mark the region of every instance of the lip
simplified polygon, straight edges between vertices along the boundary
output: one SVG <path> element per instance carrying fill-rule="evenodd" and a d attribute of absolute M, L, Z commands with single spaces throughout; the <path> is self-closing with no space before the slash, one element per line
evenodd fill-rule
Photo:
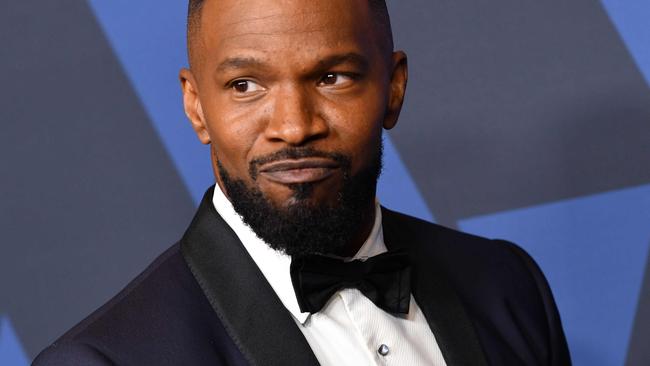
<path fill-rule="evenodd" d="M 332 175 L 339 167 L 338 163 L 329 159 L 319 158 L 307 158 L 303 159 L 297 159 L 283 160 L 265 164 L 259 169 L 259 173 L 267 179 L 276 183 L 283 184 L 291 184 L 308 183 L 320 181 L 326 179 Z"/>

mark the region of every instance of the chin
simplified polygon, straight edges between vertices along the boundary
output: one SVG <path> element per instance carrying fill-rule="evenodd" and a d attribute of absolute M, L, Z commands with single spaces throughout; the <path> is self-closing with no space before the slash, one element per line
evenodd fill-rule
<path fill-rule="evenodd" d="M 281 192 L 265 192 L 265 196 L 279 207 L 289 208 L 294 207 L 299 205 L 307 207 L 335 207 L 340 203 L 341 191 L 340 185 L 336 187 L 322 185 L 315 183 L 305 183 L 288 186 Z"/>
<path fill-rule="evenodd" d="M 321 181 L 292 184 L 279 184 L 272 182 L 259 184 L 254 188 L 261 192 L 267 199 L 278 207 L 289 207 L 301 204 L 314 207 L 334 207 L 339 203 L 343 189 L 344 181 L 343 177 L 337 175 Z"/>

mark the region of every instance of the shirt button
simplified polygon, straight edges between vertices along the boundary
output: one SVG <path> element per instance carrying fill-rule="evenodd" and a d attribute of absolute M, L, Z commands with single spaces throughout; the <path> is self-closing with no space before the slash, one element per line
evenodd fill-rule
<path fill-rule="evenodd" d="M 389 352 L 390 350 L 388 346 L 384 344 L 383 344 L 378 348 L 377 352 L 382 356 L 386 356 Z"/>

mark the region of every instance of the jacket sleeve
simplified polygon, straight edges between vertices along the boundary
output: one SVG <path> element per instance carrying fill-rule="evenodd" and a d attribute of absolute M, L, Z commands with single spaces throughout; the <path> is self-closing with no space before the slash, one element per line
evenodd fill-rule
<path fill-rule="evenodd" d="M 523 262 L 533 279 L 542 300 L 546 316 L 549 336 L 548 345 L 550 366 L 567 366 L 571 365 L 570 356 L 566 339 L 562 326 L 560 317 L 552 292 L 546 279 L 540 268 L 528 253 L 518 246 L 512 243 L 508 243 L 511 249 Z"/>
<path fill-rule="evenodd" d="M 83 343 L 68 340 L 59 342 L 53 344 L 41 352 L 32 363 L 32 366 L 70 366 L 74 365 L 95 366 L 112 366 L 116 364 L 94 347 Z"/>

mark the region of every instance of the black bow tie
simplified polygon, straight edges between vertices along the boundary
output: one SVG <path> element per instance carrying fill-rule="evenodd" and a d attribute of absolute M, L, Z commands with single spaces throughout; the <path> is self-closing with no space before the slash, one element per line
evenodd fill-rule
<path fill-rule="evenodd" d="M 365 261 L 356 260 L 349 262 L 324 256 L 312 255 L 293 259 L 291 265 L 291 278 L 301 311 L 313 313 L 318 312 L 338 290 L 346 288 L 357 288 L 369 299 L 379 307 L 388 312 L 393 313 L 407 314 L 409 309 L 410 292 L 410 267 L 407 253 L 403 250 L 383 253 L 370 258 Z"/>

